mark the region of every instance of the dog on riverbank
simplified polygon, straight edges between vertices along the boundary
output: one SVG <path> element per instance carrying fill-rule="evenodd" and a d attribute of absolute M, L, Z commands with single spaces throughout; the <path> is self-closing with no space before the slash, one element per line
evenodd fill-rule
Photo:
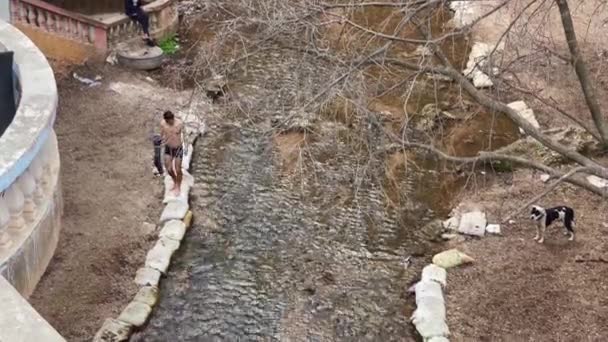
<path fill-rule="evenodd" d="M 533 239 L 539 243 L 544 243 L 545 231 L 546 228 L 556 221 L 561 221 L 564 226 L 564 235 L 569 235 L 569 241 L 573 241 L 575 237 L 574 229 L 575 225 L 575 218 L 574 211 L 572 208 L 565 206 L 560 206 L 546 209 L 539 206 L 535 205 L 532 207 L 530 219 L 536 222 L 536 237 Z"/>

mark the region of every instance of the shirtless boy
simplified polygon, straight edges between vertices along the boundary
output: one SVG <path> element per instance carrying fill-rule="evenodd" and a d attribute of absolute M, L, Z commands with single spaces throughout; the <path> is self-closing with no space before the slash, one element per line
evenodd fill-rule
<path fill-rule="evenodd" d="M 170 111 L 166 111 L 163 115 L 163 119 L 160 124 L 161 135 L 162 139 L 165 144 L 165 151 L 164 156 L 165 164 L 165 168 L 173 180 L 175 186 L 171 190 L 177 195 L 179 195 L 182 181 L 182 171 L 181 167 L 183 155 L 183 149 L 182 134 L 183 124 L 181 120 L 175 118 L 174 114 Z"/>

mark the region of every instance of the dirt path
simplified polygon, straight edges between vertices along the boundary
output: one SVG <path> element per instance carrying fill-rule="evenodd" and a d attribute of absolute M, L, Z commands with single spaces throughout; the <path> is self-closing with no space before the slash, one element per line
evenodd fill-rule
<path fill-rule="evenodd" d="M 608 281 L 605 277 L 608 272 L 607 234 L 608 230 L 606 204 L 598 198 L 580 190 L 569 187 L 558 191 L 538 202 L 547 207 L 568 204 L 575 208 L 577 216 L 577 240 L 570 244 L 562 234 L 562 228 L 559 224 L 548 229 L 545 244 L 540 245 L 533 241 L 535 232 L 533 224 L 527 218 L 527 211 L 518 216 L 515 224 L 503 227 L 504 237 L 488 237 L 481 240 L 472 240 L 457 247 L 475 258 L 476 262 L 469 267 L 451 270 L 448 276 L 449 287 L 447 291 L 448 322 L 454 341 L 605 341 L 608 337 L 608 301 L 604 295 L 608 289 Z M 467 199 L 485 204 L 493 220 L 503 216 L 519 206 L 544 188 L 544 184 L 538 180 L 539 175 L 528 171 L 517 171 L 512 186 L 507 186 L 501 181 L 476 194 L 472 194 Z"/>
<path fill-rule="evenodd" d="M 153 242 L 154 225 L 145 225 L 144 222 L 155 223 L 160 212 L 161 190 L 160 179 L 153 177 L 151 170 L 151 156 L 152 150 L 147 128 L 152 114 L 163 108 L 173 108 L 180 98 L 168 89 L 157 90 L 140 75 L 109 67 L 96 70 L 76 70 L 80 74 L 104 76 L 102 86 L 87 88 L 70 77 L 59 81 L 60 105 L 56 126 L 62 163 L 61 172 L 65 210 L 59 245 L 50 266 L 30 300 L 34 307 L 69 341 L 89 341 L 107 316 L 115 316 L 133 296 L 136 289 L 132 281 L 135 272 L 144 262 L 145 253 Z"/>

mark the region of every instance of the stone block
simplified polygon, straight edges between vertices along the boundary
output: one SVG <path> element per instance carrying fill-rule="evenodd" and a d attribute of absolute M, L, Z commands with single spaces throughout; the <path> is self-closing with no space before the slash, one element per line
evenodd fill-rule
<path fill-rule="evenodd" d="M 155 306 L 158 300 L 158 287 L 156 286 L 144 286 L 138 291 L 134 299 L 134 301 L 138 302 L 143 303 L 151 307 Z"/>
<path fill-rule="evenodd" d="M 146 267 L 140 269 L 136 272 L 136 276 L 134 281 L 137 285 L 144 286 L 158 286 L 160 279 L 161 274 L 158 270 Z"/>
<path fill-rule="evenodd" d="M 184 177 L 180 187 L 180 192 L 177 196 L 172 190 L 174 183 L 170 176 L 165 176 L 164 185 L 164 194 L 163 203 L 167 204 L 168 203 L 174 201 L 179 201 L 188 204 L 189 193 L 193 182 L 189 180 L 184 172 Z"/>
<path fill-rule="evenodd" d="M 170 220 L 182 220 L 185 216 L 189 209 L 189 205 L 181 201 L 170 201 L 165 207 L 161 215 L 160 221 L 161 225 Z"/>
<path fill-rule="evenodd" d="M 93 342 L 121 342 L 128 341 L 132 330 L 132 325 L 112 318 L 107 318 L 104 322 L 101 328 L 93 338 Z"/>
<path fill-rule="evenodd" d="M 466 213 L 461 216 L 458 228 L 458 232 L 468 235 L 481 236 L 485 236 L 485 230 L 487 223 L 486 214 L 480 211 L 474 211 Z"/>
<path fill-rule="evenodd" d="M 136 301 L 133 301 L 127 305 L 118 318 L 118 320 L 126 323 L 136 327 L 140 327 L 144 325 L 150 315 L 152 310 L 150 306 L 144 303 Z"/>
<path fill-rule="evenodd" d="M 185 234 L 186 230 L 186 226 L 184 222 L 179 220 L 170 220 L 172 221 L 167 221 L 160 232 L 159 236 L 178 241 L 182 240 Z"/>
<path fill-rule="evenodd" d="M 166 273 L 168 269 L 172 255 L 176 249 L 175 249 L 173 244 L 163 243 L 160 239 L 155 246 L 148 252 L 145 263 L 145 266 L 159 271 L 162 273 Z M 165 242 L 166 242 L 170 239 L 166 239 Z"/>

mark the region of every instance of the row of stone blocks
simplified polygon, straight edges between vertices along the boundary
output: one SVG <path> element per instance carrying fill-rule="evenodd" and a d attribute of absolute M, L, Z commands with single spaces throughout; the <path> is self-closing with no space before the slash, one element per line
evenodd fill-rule
<path fill-rule="evenodd" d="M 165 194 L 163 202 L 165 206 L 159 223 L 162 228 L 159 233 L 159 237 L 155 245 L 147 254 L 144 266 L 137 271 L 134 281 L 140 288 L 134 298 L 125 308 L 117 318 L 109 318 L 105 320 L 101 328 L 94 337 L 93 342 L 115 342 L 128 341 L 132 333 L 136 330 L 143 327 L 149 318 L 153 308 L 157 303 L 161 275 L 166 274 L 169 267 L 172 255 L 178 250 L 187 230 L 191 226 L 193 215 L 189 208 L 188 197 L 189 192 L 194 183 L 194 178 L 189 174 L 194 140 L 203 133 L 198 128 L 191 132 L 186 131 L 188 138 L 192 138 L 192 144 L 187 142 L 182 167 L 184 176 L 179 196 L 173 195 L 170 190 L 174 184 L 169 176 L 165 176 Z"/>

